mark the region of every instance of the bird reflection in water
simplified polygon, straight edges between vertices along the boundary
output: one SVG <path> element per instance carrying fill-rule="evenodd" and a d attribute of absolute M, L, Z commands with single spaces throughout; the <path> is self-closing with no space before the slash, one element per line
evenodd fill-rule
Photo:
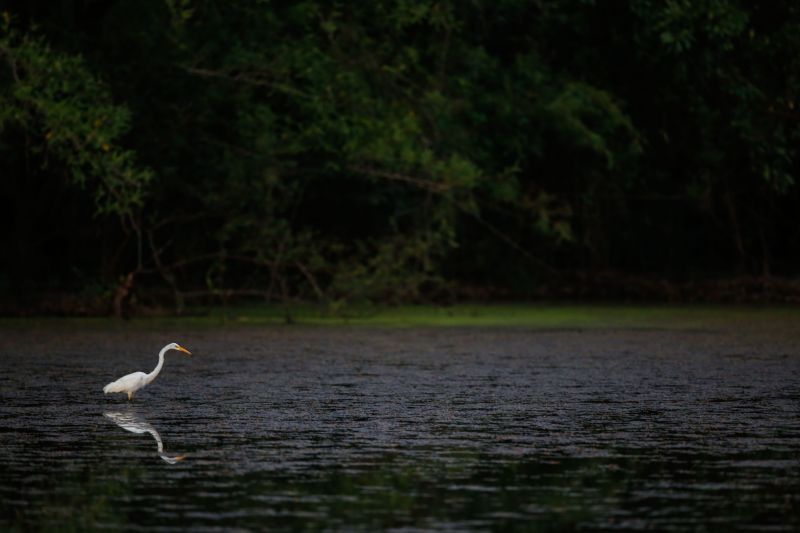
<path fill-rule="evenodd" d="M 165 453 L 162 440 L 157 430 L 141 416 L 131 411 L 120 412 L 115 410 L 114 412 L 103 412 L 104 416 L 114 421 L 117 425 L 130 432 L 139 434 L 148 433 L 154 438 L 157 444 L 157 453 L 162 460 L 170 464 L 174 464 L 185 459 L 186 455 L 174 455 Z"/>

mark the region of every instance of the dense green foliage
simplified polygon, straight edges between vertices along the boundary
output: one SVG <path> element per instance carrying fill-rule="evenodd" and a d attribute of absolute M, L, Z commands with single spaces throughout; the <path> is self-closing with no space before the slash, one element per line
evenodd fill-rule
<path fill-rule="evenodd" d="M 350 3 L 188 0 L 0 2 L 4 20 L 0 37 L 0 166 L 4 215 L 3 285 L 10 293 L 46 288 L 113 288 L 126 278 L 143 299 L 169 287 L 179 308 L 187 297 L 251 295 L 272 300 L 317 299 L 334 306 L 351 300 L 409 301 L 439 297 L 468 288 L 494 288 L 522 298 L 558 280 L 557 273 L 612 271 L 682 280 L 748 274 L 794 276 L 798 271 L 800 231 L 795 223 L 800 74 L 800 8 L 793 2 L 689 1 L 506 0 L 463 2 L 415 0 Z"/>

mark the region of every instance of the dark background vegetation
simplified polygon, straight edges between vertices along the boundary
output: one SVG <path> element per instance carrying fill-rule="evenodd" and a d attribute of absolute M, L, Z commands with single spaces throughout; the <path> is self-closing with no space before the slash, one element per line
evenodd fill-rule
<path fill-rule="evenodd" d="M 0 289 L 3 312 L 127 313 L 129 309 L 251 298 L 272 301 L 318 301 L 333 309 L 351 302 L 396 302 L 583 297 L 700 300 L 798 300 L 794 280 L 800 270 L 797 173 L 800 114 L 800 5 L 796 1 L 672 0 L 514 0 L 355 2 L 229 0 L 0 0 Z"/>

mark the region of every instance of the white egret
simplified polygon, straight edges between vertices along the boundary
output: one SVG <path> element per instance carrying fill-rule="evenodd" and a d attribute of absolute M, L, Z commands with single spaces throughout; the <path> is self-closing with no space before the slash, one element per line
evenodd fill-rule
<path fill-rule="evenodd" d="M 166 352 L 170 350 L 177 350 L 185 353 L 191 357 L 191 352 L 176 343 L 171 343 L 163 347 L 159 354 L 159 362 L 153 371 L 148 374 L 141 372 L 135 372 L 122 377 L 115 381 L 106 385 L 103 389 L 103 393 L 127 393 L 129 401 L 132 400 L 137 392 L 152 382 L 159 374 L 163 366 Z"/>

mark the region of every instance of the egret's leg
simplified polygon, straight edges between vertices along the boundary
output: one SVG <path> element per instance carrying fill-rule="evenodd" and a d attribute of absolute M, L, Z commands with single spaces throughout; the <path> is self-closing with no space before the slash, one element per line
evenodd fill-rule
<path fill-rule="evenodd" d="M 129 392 L 127 393 L 128 397 L 128 400 L 131 401 L 133 400 L 134 396 L 135 393 L 131 392 Z"/>

